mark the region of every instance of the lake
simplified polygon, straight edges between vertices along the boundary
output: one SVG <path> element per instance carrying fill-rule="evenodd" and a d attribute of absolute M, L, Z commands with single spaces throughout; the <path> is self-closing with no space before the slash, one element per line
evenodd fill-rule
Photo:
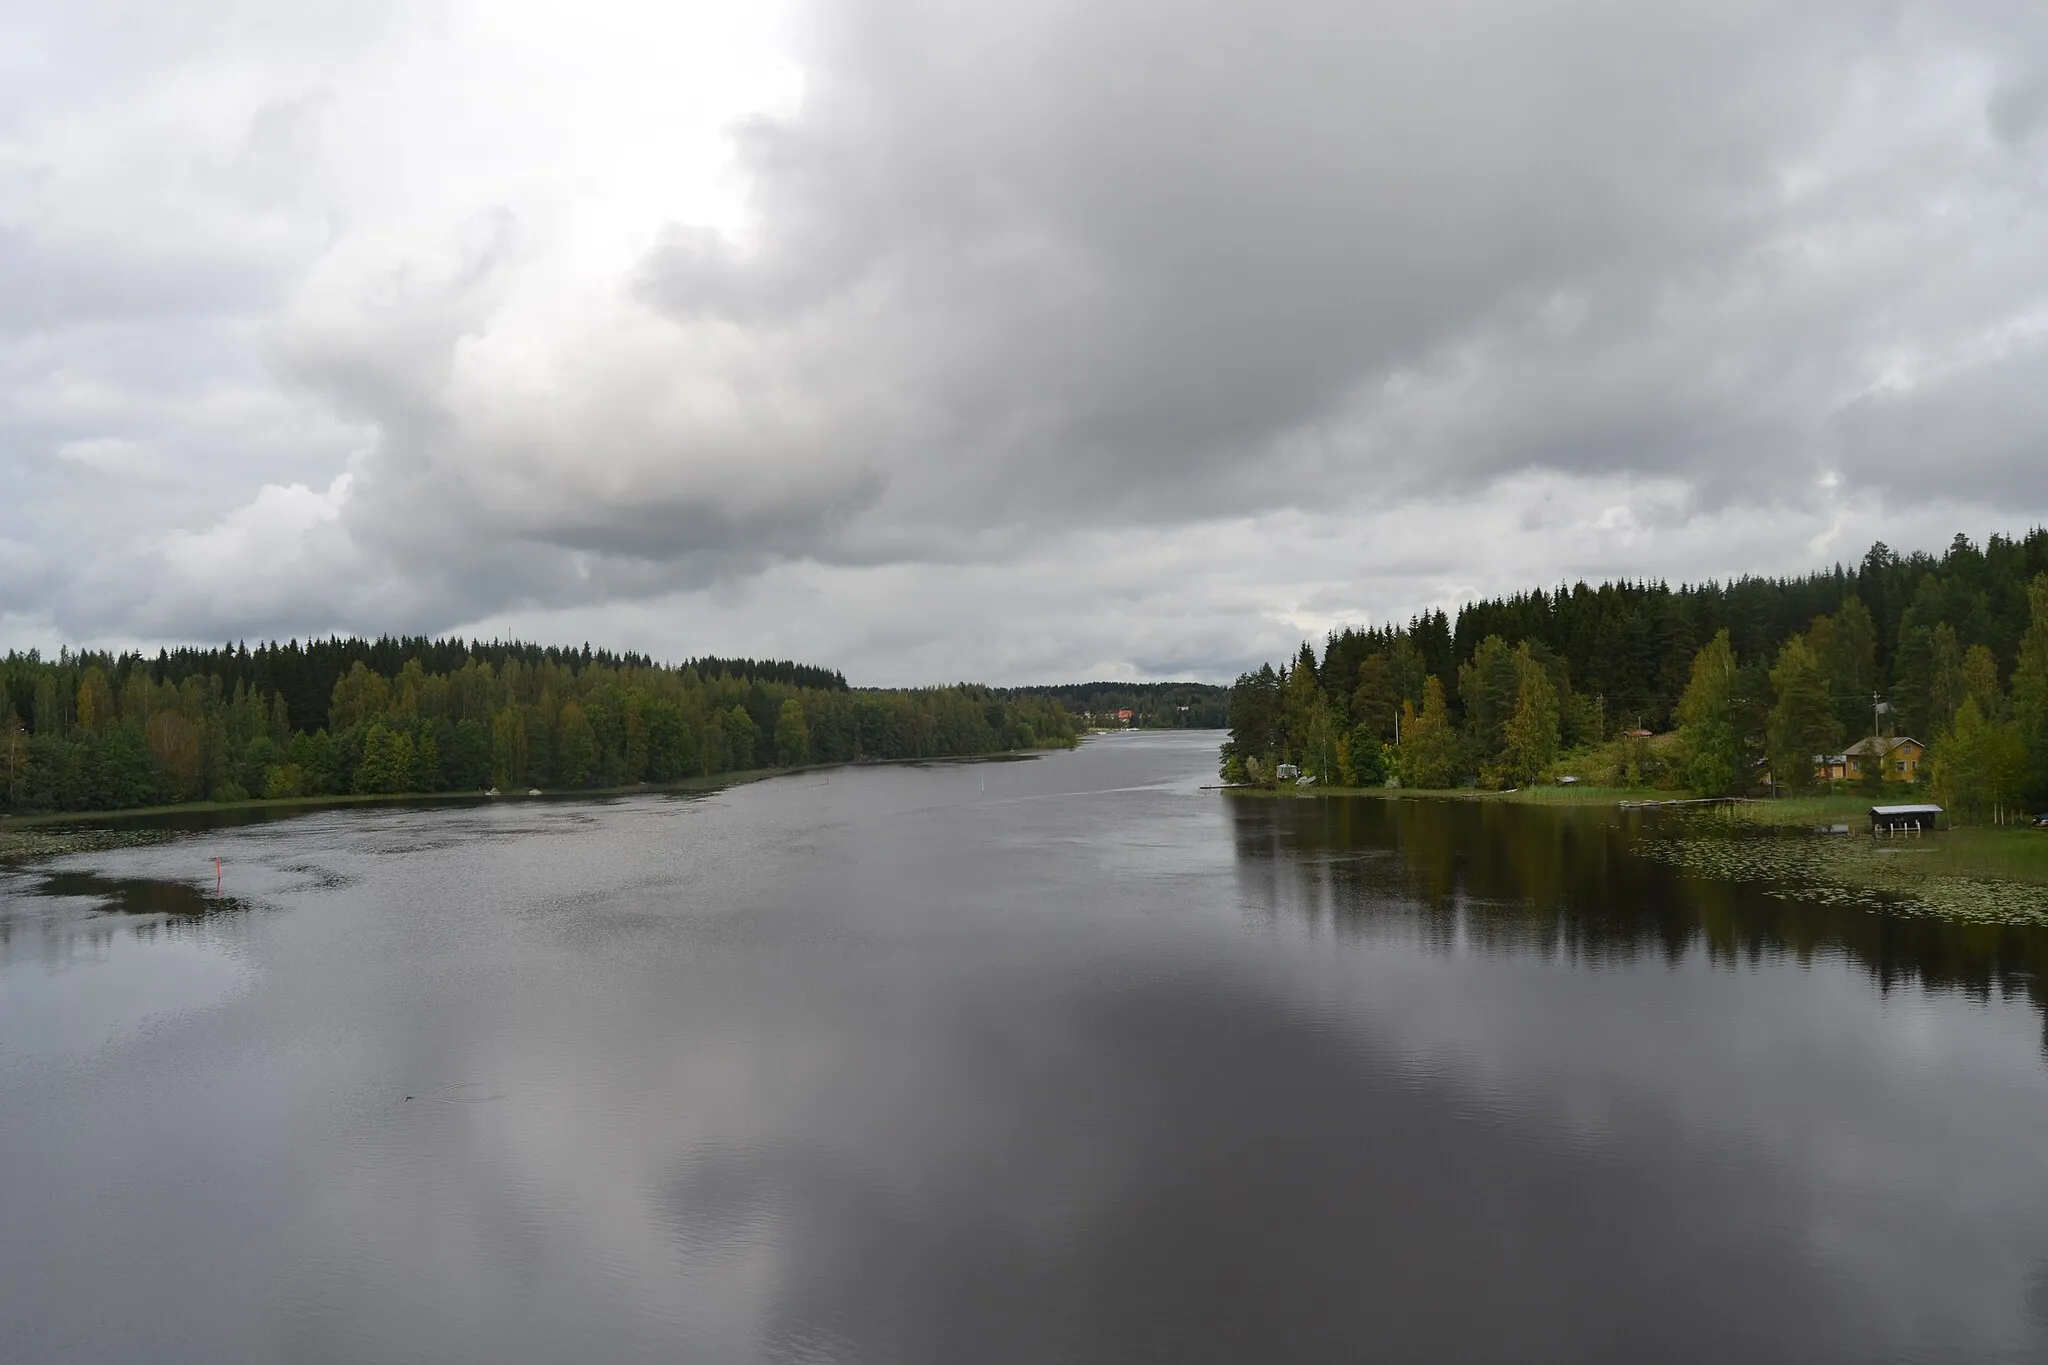
<path fill-rule="evenodd" d="M 2048 934 L 1767 897 L 1638 856 L 1630 816 L 1485 803 L 1232 797 L 1211 791 L 1218 734 L 1132 734 L 1033 759 L 805 773 L 704 796 L 341 810 L 245 823 L 0 873 L 0 1358 L 27 1362 L 1094 1361 L 2032 1361 L 2048 1360 Z"/>

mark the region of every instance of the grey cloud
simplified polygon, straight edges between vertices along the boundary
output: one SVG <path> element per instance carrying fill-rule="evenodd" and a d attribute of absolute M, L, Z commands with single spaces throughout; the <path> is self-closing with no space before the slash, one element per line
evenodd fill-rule
<path fill-rule="evenodd" d="M 1839 412 L 1833 427 L 1849 475 L 1900 489 L 1938 485 L 1946 494 L 1994 503 L 2022 489 L 2038 496 L 2048 455 L 2048 336 L 2037 335 L 1995 360 L 1978 365 L 1946 382 L 1908 389 L 1873 392 L 1858 399 Z"/>
<path fill-rule="evenodd" d="M 1515 6 L 1164 5 L 1010 7 L 997 19 L 974 7 L 872 2 L 822 18 L 805 111 L 793 122 L 752 126 L 740 141 L 759 216 L 758 239 L 739 251 L 703 233 L 678 234 L 645 265 L 645 297 L 680 316 L 817 335 L 916 396 L 911 407 L 851 436 L 889 446 L 888 464 L 948 498 L 952 515 L 1014 517 L 1071 480 L 1091 478 L 1100 515 L 1160 519 L 1303 499 L 1290 456 L 1306 452 L 1315 473 L 1418 491 L 1523 468 L 1717 470 L 1723 497 L 1756 471 L 1818 456 L 1812 440 L 1846 375 L 1843 355 L 1889 304 L 1873 291 L 1926 277 L 1930 263 L 1899 252 L 1850 298 L 1820 298 L 1831 263 L 1785 259 L 1802 237 L 1838 233 L 1847 247 L 1896 203 L 1842 203 L 1854 180 L 1788 203 L 1787 165 L 1820 157 L 1841 128 L 1859 62 L 1910 61 L 1893 14 L 1865 6 Z M 1480 354 L 1441 413 L 1358 396 L 1402 374 L 1454 368 Z M 1591 297 L 1596 324 L 1575 337 L 1523 336 L 1527 313 L 1559 291 Z M 1922 182 L 1881 187 L 1900 198 L 1956 190 L 1934 165 L 1915 165 Z"/>
<path fill-rule="evenodd" d="M 840 578 L 774 608 L 852 613 L 824 634 L 854 657 L 882 639 L 936 668 L 969 647 L 1003 650 L 968 606 L 904 613 L 870 597 L 880 582 L 935 598 L 986 573 L 1081 604 L 1001 659 L 1036 668 L 1068 641 L 1075 663 L 1228 670 L 1243 648 L 1348 610 L 1410 610 L 1453 591 L 1551 578 L 1547 538 L 1574 539 L 1574 572 L 1790 569 L 1884 498 L 1942 502 L 1963 516 L 2038 515 L 2048 257 L 2038 249 L 2048 10 L 2007 3 L 1384 3 L 855 0 L 810 8 L 798 26 L 802 106 L 732 130 L 747 222 L 730 237 L 698 223 L 627 225 L 655 246 L 598 279 L 568 278 L 548 211 L 482 191 L 458 213 L 376 235 L 326 205 L 325 158 L 349 151 L 348 89 L 317 63 L 262 99 L 218 156 L 208 191 L 291 227 L 79 258 L 68 275 L 19 247 L 15 271 L 46 282 L 13 302 L 28 329 L 117 317 L 170 359 L 123 361 L 126 408 L 100 419 L 9 401 L 0 434 L 47 451 L 77 440 L 135 441 L 193 469 L 190 488 L 166 496 L 192 555 L 258 554 L 251 501 L 312 518 L 336 473 L 353 480 L 272 590 L 241 592 L 231 567 L 186 581 L 141 550 L 82 578 L 148 585 L 76 594 L 42 582 L 5 600 L 106 631 L 446 627 L 720 593 L 796 570 Z M 258 362 L 183 355 L 163 343 L 167 319 L 212 339 L 242 319 L 286 409 L 318 408 L 302 433 L 272 411 L 260 442 L 135 397 L 179 389 L 179 365 L 247 383 Z M 360 56 L 403 47 L 400 15 L 323 6 L 306 44 L 272 23 L 253 42 L 277 66 L 332 43 Z M 199 7 L 154 19 L 177 62 L 214 63 L 235 41 Z M 1263 516 L 1318 544 L 1308 573 L 1291 543 L 1214 546 L 1234 577 L 1191 570 L 1190 540 L 1265 536 Z M 1702 532 L 1747 510 L 1776 537 L 1741 541 L 1746 563 L 1704 558 Z M 90 469 L 43 459 L 35 496 L 76 511 Z M 1521 556 L 1458 576 L 1476 524 Z M 7 383 L 27 390 L 41 361 L 18 341 Z M 1231 603 L 1208 614 L 1177 594 L 1195 579 Z M 0 279 L 16 232 L 0 199 Z M 581 167 L 547 163 L 531 178 L 573 181 Z M 177 276 L 163 262 L 224 263 Z"/>
<path fill-rule="evenodd" d="M 1999 137 L 2018 148 L 2038 134 L 2048 123 L 2048 77 L 2036 77 L 2030 80 L 2005 86 L 1994 95 L 1987 108 L 1990 125 Z"/>

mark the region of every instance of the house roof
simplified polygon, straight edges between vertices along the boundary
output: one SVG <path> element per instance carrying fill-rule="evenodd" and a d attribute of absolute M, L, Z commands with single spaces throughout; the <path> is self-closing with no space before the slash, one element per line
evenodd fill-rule
<path fill-rule="evenodd" d="M 1849 747 L 1846 752 L 1850 755 L 1863 756 L 1874 754 L 1883 755 L 1907 744 L 1924 749 L 1920 741 L 1909 736 L 1883 737 L 1868 737 Z"/>
<path fill-rule="evenodd" d="M 1870 814 L 1883 816 L 1917 814 L 1943 814 L 1943 808 L 1934 804 L 1873 805 Z"/>

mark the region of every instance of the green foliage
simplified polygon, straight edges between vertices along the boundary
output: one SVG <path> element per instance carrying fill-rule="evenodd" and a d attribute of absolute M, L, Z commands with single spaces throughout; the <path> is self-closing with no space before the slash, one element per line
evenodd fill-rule
<path fill-rule="evenodd" d="M 1425 681 L 1423 706 L 1418 713 L 1412 704 L 1404 704 L 1399 765 L 1401 785 L 1424 788 L 1444 788 L 1452 786 L 1459 774 L 1460 743 L 1453 725 L 1443 684 L 1434 674 Z"/>
<path fill-rule="evenodd" d="M 1927 699 L 1928 713 L 1928 729 L 1937 737 L 1946 731 L 1967 694 L 1962 652 L 1955 629 L 1948 622 L 1940 622 L 1932 631 Z"/>
<path fill-rule="evenodd" d="M 702 749 L 697 730 L 688 724 L 679 705 L 665 698 L 655 698 L 643 710 L 647 736 L 647 779 L 656 782 L 670 782 L 702 774 Z"/>
<path fill-rule="evenodd" d="M 1352 696 L 1350 716 L 1355 725 L 1365 728 L 1375 741 L 1391 740 L 1402 698 L 1398 690 L 1392 661 L 1387 654 L 1374 653 L 1360 662 L 1357 673 L 1358 682 Z"/>
<path fill-rule="evenodd" d="M 1318 692 L 1308 704 L 1308 714 L 1302 728 L 1302 738 L 1300 746 L 1300 765 L 1303 773 L 1322 785 L 1340 785 L 1343 781 L 1343 737 L 1327 703 Z"/>
<path fill-rule="evenodd" d="M 2048 572 L 2037 576 L 2030 585 L 2031 623 L 2021 642 L 2012 679 L 2011 707 L 2025 757 L 2023 789 L 2037 796 L 2048 796 Z"/>
<path fill-rule="evenodd" d="M 492 785 L 502 790 L 515 789 L 525 783 L 530 759 L 530 748 L 523 715 L 509 705 L 498 712 L 492 720 Z"/>
<path fill-rule="evenodd" d="M 743 705 L 735 704 L 723 717 L 723 728 L 729 748 L 729 761 L 734 769 L 770 766 L 759 758 L 759 749 L 761 739 L 760 728 Z"/>
<path fill-rule="evenodd" d="M 1223 766 L 1227 774 L 1269 773 L 1284 761 L 1316 766 L 1318 716 L 1328 715 L 1355 779 L 1360 730 L 1402 740 L 1386 775 L 1405 785 L 1439 786 L 1474 773 L 1495 786 L 1536 781 L 1568 752 L 1572 763 L 1629 786 L 1652 783 L 1723 795 L 1753 789 L 1767 760 L 1782 789 L 1814 785 L 1814 755 L 1834 753 L 1872 734 L 1914 737 L 1929 745 L 1928 773 L 1939 761 L 1966 698 L 1990 727 L 2010 723 L 2022 757 L 2007 800 L 2048 808 L 2048 528 L 2020 539 L 1993 536 L 1980 548 L 1959 535 L 1942 555 L 1901 555 L 1875 544 L 1858 564 L 1791 580 L 1753 578 L 1675 587 L 1655 582 L 1578 585 L 1467 604 L 1452 623 L 1440 611 L 1417 615 L 1407 625 L 1333 631 L 1319 660 L 1306 646 L 1288 665 L 1244 674 L 1232 690 Z M 1431 677 L 1454 684 L 1443 707 L 1450 744 L 1423 717 Z M 1678 729 L 1675 744 L 1643 738 L 1668 726 Z M 1532 664 L 1547 677 L 1551 699 L 1530 681 Z"/>
<path fill-rule="evenodd" d="M 1817 617 L 1808 637 L 1820 637 L 1838 729 L 1845 734 L 1865 734 L 1870 725 L 1872 699 L 1880 685 L 1877 658 L 1878 629 L 1861 597 L 1853 594 L 1844 599 L 1834 618 Z"/>
<path fill-rule="evenodd" d="M 595 733 L 582 706 L 571 700 L 561 709 L 556 745 L 555 781 L 560 785 L 572 788 L 594 785 L 593 778 L 598 771 L 599 750 Z"/>
<path fill-rule="evenodd" d="M 1987 646 L 1978 644 L 1971 646 L 1964 656 L 1961 667 L 1962 692 L 1964 696 L 1975 701 L 1981 714 L 1989 720 L 2003 720 L 2008 710 L 2006 699 L 2000 683 L 1996 661 Z"/>
<path fill-rule="evenodd" d="M 2019 813 L 2016 805 L 2025 776 L 2027 750 L 2017 726 L 1986 718 L 1974 697 L 1965 696 L 1933 761 L 1932 785 L 1938 800 L 1948 807 L 1952 819 L 2003 822 L 2006 816 Z"/>
<path fill-rule="evenodd" d="M 1557 694 L 1547 671 L 1534 658 L 1526 642 L 1515 649 L 1514 666 L 1517 677 L 1515 708 L 1504 727 L 1503 750 L 1494 770 L 1496 786 L 1526 786 L 1557 758 L 1560 745 L 1560 720 Z"/>
<path fill-rule="evenodd" d="M 1379 728 L 1374 722 L 1366 721 L 1354 726 L 1347 739 L 1344 756 L 1345 764 L 1344 785 L 1359 787 L 1376 787 L 1384 784 L 1388 775 Z"/>
<path fill-rule="evenodd" d="M 1607 732 L 1604 699 L 1581 692 L 1566 695 L 1562 708 L 1562 743 L 1570 748 L 1598 746 L 1606 740 Z"/>
<path fill-rule="evenodd" d="M 1833 749 L 1840 741 L 1824 663 L 1802 635 L 1786 641 L 1769 675 L 1777 699 L 1770 712 L 1769 751 L 1773 777 L 1780 784 L 1797 792 L 1815 785 L 1816 757 Z"/>
<path fill-rule="evenodd" d="M 1241 675 L 1231 689 L 1228 709 L 1229 733 L 1221 752 L 1222 777 L 1226 781 L 1252 781 L 1245 763 L 1253 759 L 1271 760 L 1280 747 L 1280 678 L 1268 664 L 1256 672 Z"/>
<path fill-rule="evenodd" d="M 271 799 L 297 798 L 310 794 L 305 771 L 297 764 L 274 765 L 268 769 L 262 791 L 265 797 Z"/>
<path fill-rule="evenodd" d="M 809 761 L 809 732 L 801 702 L 792 697 L 782 703 L 774 732 L 774 742 L 778 764 L 787 767 L 799 766 Z"/>
<path fill-rule="evenodd" d="M 1482 640 L 1469 661 L 1457 669 L 1458 693 L 1464 708 L 1467 738 L 1475 755 L 1500 756 L 1506 748 L 1506 724 L 1517 702 L 1520 680 L 1514 650 L 1497 634 Z"/>
<path fill-rule="evenodd" d="M 101 810 L 184 801 L 455 790 L 612 787 L 643 781 L 669 782 L 743 767 L 983 754 L 1014 746 L 1065 746 L 1076 742 L 1075 725 L 1056 698 L 1000 695 L 976 686 L 853 692 L 835 672 L 752 661 L 736 674 L 697 664 L 671 669 L 629 656 L 496 645 L 467 650 L 421 641 L 426 656 L 391 657 L 386 642 L 334 642 L 158 656 L 9 655 L 0 660 L 0 811 Z M 315 706 L 292 700 L 264 674 L 289 674 L 294 688 L 322 668 L 328 681 Z M 203 661 L 221 673 L 179 671 Z M 293 715 L 316 719 L 294 728 Z"/>
<path fill-rule="evenodd" d="M 362 752 L 354 772 L 354 791 L 365 794 L 388 794 L 406 790 L 410 784 L 413 753 L 409 737 L 401 733 L 393 733 L 381 719 L 369 723 L 362 735 Z"/>
<path fill-rule="evenodd" d="M 1681 762 L 1686 788 L 1704 796 L 1735 794 L 1747 785 L 1743 751 L 1737 736 L 1735 700 L 1738 673 L 1728 631 L 1722 630 L 1694 658 L 1689 682 L 1678 707 Z"/>

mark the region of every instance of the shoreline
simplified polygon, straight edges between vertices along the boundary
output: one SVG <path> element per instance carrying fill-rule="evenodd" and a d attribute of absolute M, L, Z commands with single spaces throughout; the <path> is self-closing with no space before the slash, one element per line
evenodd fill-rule
<path fill-rule="evenodd" d="M 185 815 L 264 811 L 289 812 L 376 805 L 411 805 L 599 797 L 647 793 L 662 793 L 712 790 L 807 770 L 806 768 L 745 770 L 666 783 L 644 783 L 602 788 L 532 790 L 491 793 L 471 790 L 430 792 L 344 793 L 225 802 L 208 800 L 108 810 L 38 812 L 33 814 L 0 816 L 0 831 L 71 824 L 105 824 Z"/>
<path fill-rule="evenodd" d="M 1366 797 L 1387 800 L 1410 799 L 1449 800 L 1561 807 L 1600 807 L 1621 810 L 1722 810 L 1739 812 L 1756 824 L 1795 826 L 1813 821 L 1865 816 L 1872 805 L 1928 798 L 1922 793 L 1872 795 L 1850 792 L 1832 792 L 1793 796 L 1753 796 L 1703 797 L 1683 790 L 1589 786 L 1516 788 L 1512 789 L 1297 786 L 1269 788 L 1244 784 L 1214 784 L 1203 789 L 1229 794 L 1273 798 L 1308 798 L 1320 796 Z"/>
<path fill-rule="evenodd" d="M 865 767 L 1010 761 L 1065 749 L 1011 749 L 982 754 L 893 758 L 741 770 L 662 783 L 641 783 L 601 788 L 523 790 L 491 794 L 473 790 L 405 793 L 345 793 L 285 798 L 256 798 L 237 802 L 201 801 L 97 811 L 62 811 L 0 816 L 0 868 L 128 842 L 118 836 L 146 833 L 159 828 L 175 833 L 179 817 L 223 816 L 223 824 L 241 823 L 236 816 L 283 818 L 328 810 L 378 806 L 478 805 L 491 803 L 614 799 L 622 796 L 704 794 L 782 777 Z"/>
<path fill-rule="evenodd" d="M 1216 784 L 1203 789 L 1237 795 L 1273 798 L 1307 798 L 1321 796 L 1363 797 L 1386 800 L 1421 799 L 1580 807 L 1605 806 L 1620 808 L 1631 801 L 1664 804 L 1673 801 L 1715 800 L 1663 789 L 1580 786 L 1523 788 L 1499 790 L 1468 787 L 1443 788 L 1308 786 L 1263 787 L 1251 784 Z M 1753 798 L 1760 803 L 1771 798 Z M 1748 801 L 1752 798 L 1728 798 Z"/>
<path fill-rule="evenodd" d="M 2048 832 L 2020 825 L 1968 825 L 1942 829 L 1918 838 L 1876 839 L 1862 825 L 1868 809 L 1886 798 L 1846 793 L 1771 798 L 1701 799 L 1659 789 L 1543 788 L 1504 790 L 1221 786 L 1205 789 L 1251 798 L 1296 799 L 1324 796 L 1456 801 L 1605 812 L 1633 818 L 1642 854 L 1704 880 L 1755 885 L 1780 898 L 1861 906 L 1882 913 L 1923 915 L 1989 925 L 2048 927 Z"/>

